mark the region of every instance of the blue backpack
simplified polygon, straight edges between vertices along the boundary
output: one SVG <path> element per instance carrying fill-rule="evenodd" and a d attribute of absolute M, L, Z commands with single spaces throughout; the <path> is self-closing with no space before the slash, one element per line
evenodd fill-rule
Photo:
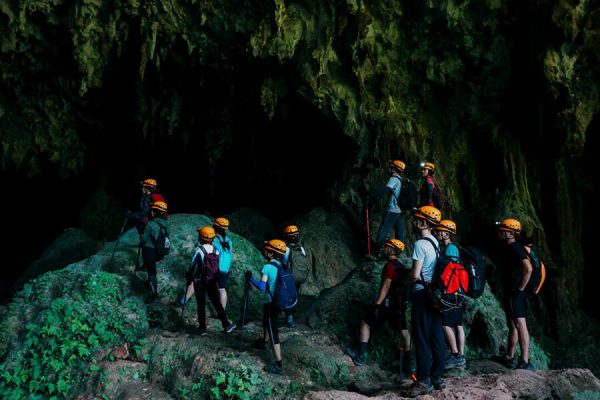
<path fill-rule="evenodd" d="M 281 266 L 275 262 L 270 263 L 277 268 L 277 272 L 276 283 L 273 297 L 273 301 L 277 308 L 282 311 L 293 309 L 297 303 L 297 295 L 296 284 L 292 274 L 288 268 Z"/>

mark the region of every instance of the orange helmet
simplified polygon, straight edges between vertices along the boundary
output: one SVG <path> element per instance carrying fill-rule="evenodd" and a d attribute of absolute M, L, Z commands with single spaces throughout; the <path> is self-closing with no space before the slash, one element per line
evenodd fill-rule
<path fill-rule="evenodd" d="M 162 201 L 156 201 L 158 202 L 154 202 L 151 206 L 151 208 L 159 211 L 163 213 L 166 213 L 168 209 L 168 207 L 166 203 Z"/>
<path fill-rule="evenodd" d="M 300 235 L 299 234 L 299 230 L 297 226 L 293 225 L 288 225 L 290 226 L 286 226 L 283 230 L 283 235 L 288 237 L 292 237 Z"/>
<path fill-rule="evenodd" d="M 156 189 L 157 185 L 157 181 L 154 179 L 148 178 L 150 179 L 146 179 L 141 182 L 142 187 L 152 189 Z"/>
<path fill-rule="evenodd" d="M 435 166 L 433 163 L 429 162 L 423 162 L 420 164 L 421 168 L 427 169 L 432 172 L 435 172 Z"/>
<path fill-rule="evenodd" d="M 209 226 L 204 226 L 206 227 L 198 228 L 199 236 L 199 238 L 203 241 L 207 243 L 211 243 L 216 235 L 214 228 Z"/>
<path fill-rule="evenodd" d="M 449 220 L 442 220 L 434 229 L 438 231 L 446 231 L 454 235 L 456 234 L 456 225 L 453 221 Z"/>
<path fill-rule="evenodd" d="M 436 225 L 440 222 L 441 218 L 441 211 L 434 207 L 430 206 L 422 206 L 415 211 L 413 215 L 417 218 L 424 219 L 428 221 L 434 225 Z"/>
<path fill-rule="evenodd" d="M 399 253 L 403 252 L 405 250 L 405 246 L 403 242 L 397 239 L 391 239 L 387 241 L 386 240 L 385 245 L 394 249 Z"/>
<path fill-rule="evenodd" d="M 273 251 L 281 255 L 285 254 L 287 248 L 285 242 L 282 241 L 277 239 L 272 239 L 265 244 L 265 249 L 271 251 Z"/>
<path fill-rule="evenodd" d="M 389 166 L 390 167 L 395 169 L 400 172 L 404 172 L 405 168 L 405 164 L 403 161 L 399 160 L 391 160 Z"/>
<path fill-rule="evenodd" d="M 229 220 L 223 217 L 217 217 L 219 218 L 215 218 L 213 222 L 214 226 L 224 229 L 228 229 L 229 227 Z"/>
<path fill-rule="evenodd" d="M 508 218 L 510 219 L 506 219 L 501 222 L 497 222 L 496 225 L 497 225 L 499 230 L 506 231 L 514 232 L 515 233 L 520 234 L 521 230 L 521 224 L 518 220 Z"/>

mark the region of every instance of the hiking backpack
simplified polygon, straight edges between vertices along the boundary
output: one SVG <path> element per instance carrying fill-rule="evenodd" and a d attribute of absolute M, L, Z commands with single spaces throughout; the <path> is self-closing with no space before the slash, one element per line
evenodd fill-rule
<path fill-rule="evenodd" d="M 296 284 L 291 271 L 287 268 L 274 262 L 270 264 L 277 268 L 277 273 L 275 289 L 273 295 L 273 301 L 277 308 L 282 311 L 293 309 L 297 303 L 297 295 Z"/>
<path fill-rule="evenodd" d="M 199 267 L 200 265 L 199 272 L 200 278 L 205 285 L 215 284 L 218 282 L 219 272 L 219 258 L 218 251 L 213 247 L 213 251 L 209 254 L 202 244 L 199 248 L 203 255 L 200 262 Z M 197 265 L 199 263 L 194 263 Z"/>
<path fill-rule="evenodd" d="M 156 239 L 155 244 L 155 250 L 158 256 L 163 256 L 168 255 L 170 251 L 170 245 L 169 234 L 166 227 L 162 225 L 158 224 L 159 226 L 159 232 Z"/>
<path fill-rule="evenodd" d="M 396 199 L 398 207 L 403 211 L 410 210 L 418 206 L 418 193 L 416 185 L 408 179 L 397 178 L 401 180 L 401 187 L 399 195 Z"/>
<path fill-rule="evenodd" d="M 546 275 L 546 269 L 545 265 L 542 261 L 537 254 L 537 250 L 533 244 L 529 245 L 523 245 L 528 255 L 532 265 L 532 271 L 531 275 L 530 280 L 527 286 L 530 292 L 538 295 L 545 281 Z"/>
<path fill-rule="evenodd" d="M 445 209 L 446 205 L 446 198 L 444 194 L 439 187 L 439 185 L 435 182 L 432 195 L 432 200 L 434 204 L 434 206 L 440 210 Z"/>
<path fill-rule="evenodd" d="M 395 282 L 392 282 L 392 285 L 396 284 L 399 298 L 397 299 L 398 303 L 402 306 L 409 301 L 410 291 L 410 285 L 403 284 L 410 270 L 403 265 L 398 259 L 391 260 L 395 270 L 395 271 L 398 276 Z"/>
<path fill-rule="evenodd" d="M 486 259 L 484 254 L 478 249 L 474 247 L 463 247 L 460 251 L 460 255 L 461 261 L 467 272 L 469 280 L 468 283 L 468 289 L 466 293 L 469 297 L 476 299 L 482 295 L 485 287 L 486 277 Z"/>
<path fill-rule="evenodd" d="M 436 252 L 437 258 L 433 276 L 431 281 L 427 286 L 427 293 L 430 304 L 435 310 L 442 313 L 446 313 L 461 307 L 465 297 L 465 294 L 468 290 L 469 278 L 467 271 L 461 264 L 450 257 L 440 253 L 439 249 L 431 239 L 427 238 L 422 238 L 429 242 L 434 248 Z"/>

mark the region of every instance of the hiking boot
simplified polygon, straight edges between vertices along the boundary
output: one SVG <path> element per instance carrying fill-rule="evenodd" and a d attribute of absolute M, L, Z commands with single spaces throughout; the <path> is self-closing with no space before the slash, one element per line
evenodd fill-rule
<path fill-rule="evenodd" d="M 465 357 L 459 354 L 452 354 L 447 358 L 446 362 L 445 367 L 446 370 L 454 368 L 465 368 L 466 366 L 466 362 Z"/>
<path fill-rule="evenodd" d="M 289 320 L 286 322 L 286 326 L 291 329 L 295 329 L 296 328 L 296 324 L 294 320 L 292 319 L 293 320 Z"/>
<path fill-rule="evenodd" d="M 508 359 L 506 355 L 501 355 L 499 356 L 494 356 L 493 355 L 492 360 L 501 364 L 507 368 L 510 369 L 514 369 L 517 365 L 517 360 L 513 357 L 514 358 L 509 358 Z"/>
<path fill-rule="evenodd" d="M 230 333 L 238 326 L 233 322 L 231 323 L 225 328 L 225 332 L 228 333 Z"/>
<path fill-rule="evenodd" d="M 205 329 L 199 329 L 197 332 L 198 335 L 203 337 L 206 336 L 207 336 L 207 330 Z"/>
<path fill-rule="evenodd" d="M 266 348 L 267 340 L 266 342 L 263 338 L 259 338 L 259 339 L 254 340 L 252 344 L 253 348 L 260 349 L 264 349 Z"/>
<path fill-rule="evenodd" d="M 525 360 L 520 359 L 518 365 L 513 369 L 517 369 L 530 371 L 534 371 L 534 369 L 533 365 L 529 363 L 524 361 Z"/>
<path fill-rule="evenodd" d="M 285 371 L 285 369 L 281 366 L 277 365 L 277 363 L 273 363 L 264 367 L 264 371 L 269 373 L 280 374 L 280 375 L 284 373 Z"/>
<path fill-rule="evenodd" d="M 439 378 L 433 378 L 431 381 L 434 389 L 437 390 L 444 390 L 446 387 L 446 385 L 443 379 L 441 377 Z"/>
<path fill-rule="evenodd" d="M 356 366 L 364 366 L 366 362 L 364 355 L 358 354 L 353 350 L 351 348 L 347 348 L 345 352 L 345 354 L 346 354 L 352 358 L 353 362 Z"/>
<path fill-rule="evenodd" d="M 429 382 L 417 381 L 410 386 L 407 392 L 403 393 L 404 396 L 411 397 L 415 397 L 431 393 L 433 390 L 433 385 Z"/>

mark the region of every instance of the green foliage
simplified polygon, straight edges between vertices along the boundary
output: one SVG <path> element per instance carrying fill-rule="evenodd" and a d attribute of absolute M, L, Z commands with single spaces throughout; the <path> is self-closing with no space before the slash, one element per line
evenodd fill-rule
<path fill-rule="evenodd" d="M 218 371 L 213 374 L 211 379 L 214 384 L 209 390 L 209 398 L 214 400 L 229 399 L 237 399 L 241 400 L 260 399 L 267 398 L 273 391 L 271 387 L 267 386 L 260 375 L 254 371 L 248 370 L 250 369 L 241 364 L 236 369 L 225 371 Z M 197 386 L 198 391 L 201 386 Z"/>
<path fill-rule="evenodd" d="M 80 377 L 98 370 L 94 357 L 98 350 L 124 342 L 134 341 L 145 328 L 142 312 L 138 303 L 130 299 L 124 299 L 119 284 L 119 278 L 111 274 L 100 273 L 87 275 L 83 285 L 83 294 L 76 292 L 72 294 L 66 291 L 52 301 L 48 308 L 39 313 L 38 320 L 26 326 L 26 330 L 20 339 L 23 345 L 22 350 L 10 352 L 5 362 L 1 365 L 0 390 L 6 399 L 20 399 L 32 396 L 40 396 L 51 398 L 67 397 L 75 388 Z M 127 315 L 138 315 L 134 319 Z"/>

